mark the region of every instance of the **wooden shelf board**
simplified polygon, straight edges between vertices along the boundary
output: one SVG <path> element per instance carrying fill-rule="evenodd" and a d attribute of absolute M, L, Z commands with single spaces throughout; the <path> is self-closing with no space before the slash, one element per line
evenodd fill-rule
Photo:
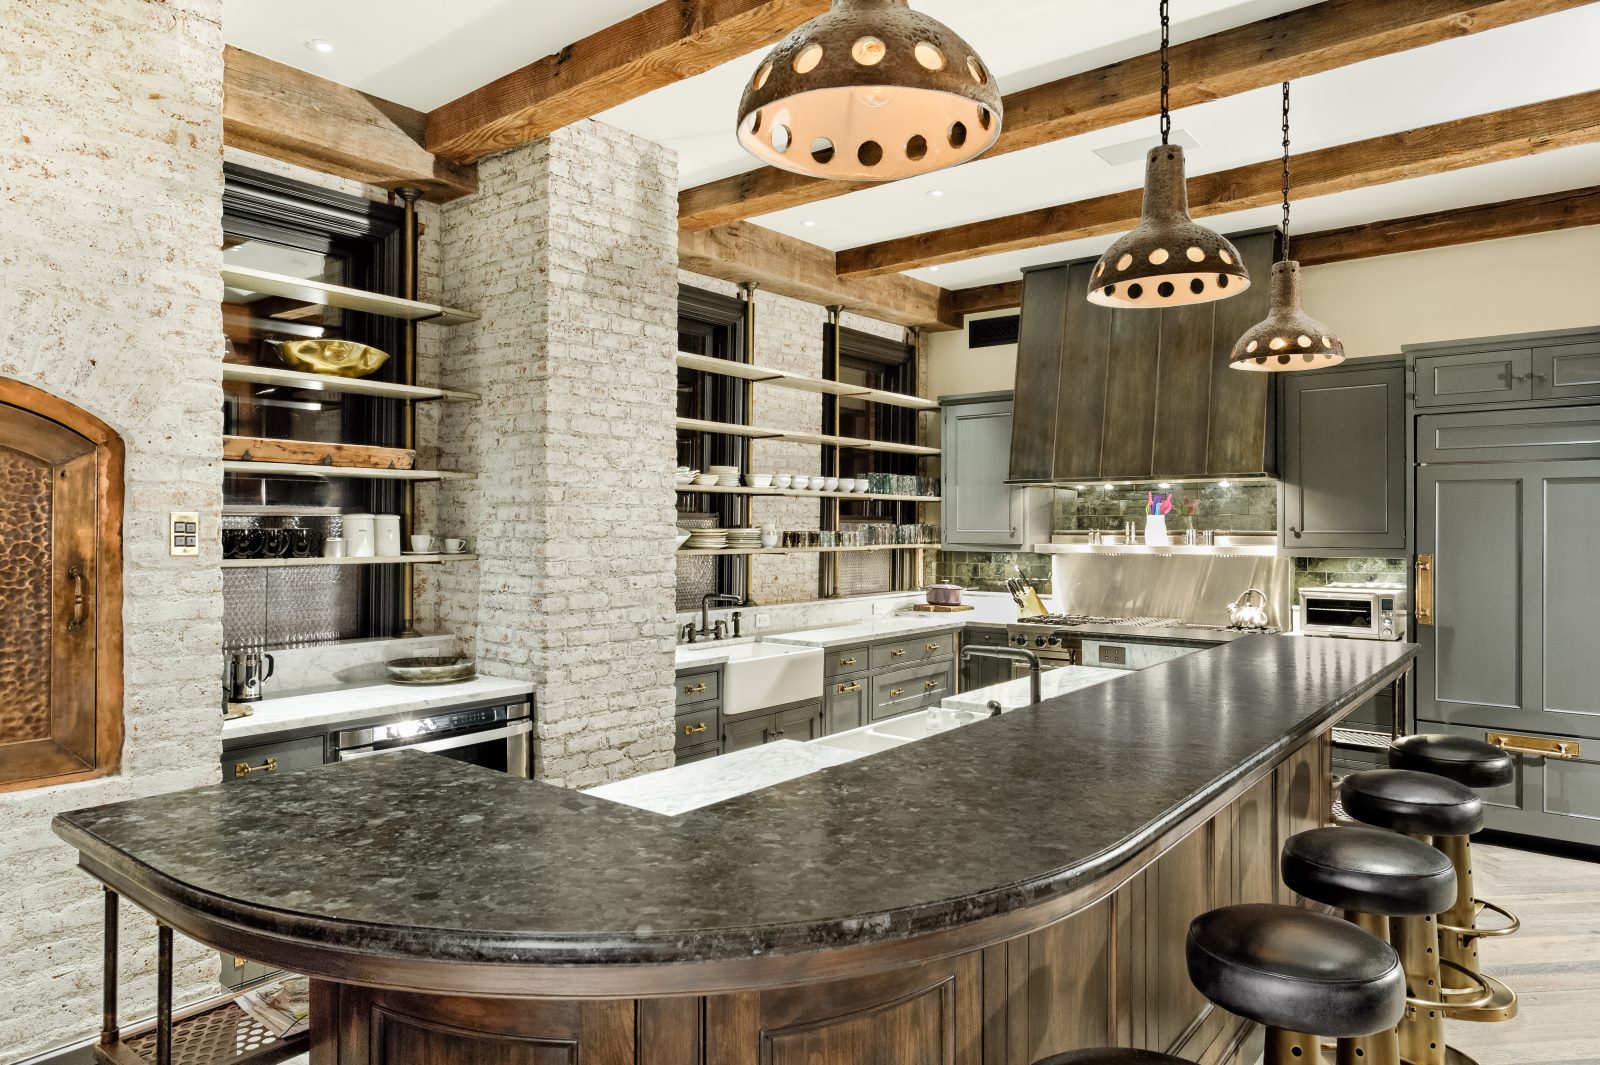
<path fill-rule="evenodd" d="M 921 411 L 939 410 L 938 402 L 916 396 L 868 388 L 725 359 L 680 352 L 677 357 L 678 367 L 813 393 L 864 399 L 873 402 Z"/>
<path fill-rule="evenodd" d="M 316 478 L 356 478 L 421 481 L 454 480 L 470 480 L 476 478 L 477 474 L 454 471 L 402 470 L 340 467 L 288 463 L 223 460 L 222 465 L 224 473 L 254 476 L 290 476 Z"/>
<path fill-rule="evenodd" d="M 811 547 L 739 549 L 680 549 L 676 554 L 690 556 L 789 555 L 794 554 L 835 553 L 898 550 L 937 549 L 937 544 L 895 544 L 841 547 Z"/>
<path fill-rule="evenodd" d="M 676 485 L 676 491 L 681 494 L 723 494 L 778 498 L 816 498 L 850 500 L 866 500 L 898 502 L 938 503 L 942 497 L 891 494 L 830 492 L 822 491 L 764 488 L 684 485 Z"/>
<path fill-rule="evenodd" d="M 221 273 L 225 285 L 230 288 L 302 301 L 309 304 L 335 307 L 399 319 L 445 325 L 454 325 L 478 320 L 479 316 L 467 311 L 355 289 L 328 283 L 235 266 L 224 266 Z"/>
<path fill-rule="evenodd" d="M 811 445 L 840 447 L 887 453 L 933 456 L 941 455 L 940 449 L 916 445 L 834 436 L 817 433 L 790 431 L 689 418 L 678 418 L 675 425 L 679 429 Z"/>
<path fill-rule="evenodd" d="M 281 368 L 223 363 L 223 380 L 334 393 L 347 393 L 421 402 L 436 400 L 459 402 L 476 402 L 481 397 L 469 392 L 414 386 L 364 379 L 355 379 L 302 372 Z"/>
<path fill-rule="evenodd" d="M 225 559 L 221 562 L 222 568 L 278 568 L 308 566 L 353 566 L 407 564 L 435 564 L 476 561 L 479 556 L 467 553 L 445 554 L 434 553 L 423 555 L 408 555 L 396 557 L 289 558 Z"/>

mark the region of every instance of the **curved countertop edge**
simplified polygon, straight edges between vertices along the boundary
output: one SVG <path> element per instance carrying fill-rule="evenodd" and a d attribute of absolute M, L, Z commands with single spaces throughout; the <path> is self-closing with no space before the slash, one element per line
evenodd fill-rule
<path fill-rule="evenodd" d="M 610 994 L 637 987 L 640 974 L 648 971 L 652 993 L 713 991 L 792 982 L 806 955 L 829 955 L 828 972 L 840 975 L 940 956 L 997 941 L 1050 922 L 1096 900 L 1143 866 L 1135 860 L 1168 835 L 1189 830 L 1242 793 L 1349 710 L 1410 670 L 1415 648 L 1347 692 L 1114 844 L 1072 865 L 966 897 L 938 899 L 913 907 L 815 922 L 697 931 L 634 932 L 624 936 L 539 933 L 475 933 L 458 929 L 379 925 L 292 913 L 194 889 L 144 865 L 58 815 L 54 831 L 81 852 L 82 868 L 176 929 L 219 949 L 233 950 L 313 975 L 374 986 L 479 994 Z M 662 971 L 671 968 L 675 975 L 663 982 Z"/>

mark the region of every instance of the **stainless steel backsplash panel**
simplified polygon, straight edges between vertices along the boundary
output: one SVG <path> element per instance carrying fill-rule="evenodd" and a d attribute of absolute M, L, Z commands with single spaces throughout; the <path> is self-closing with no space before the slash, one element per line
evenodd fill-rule
<path fill-rule="evenodd" d="M 1227 624 L 1227 607 L 1247 588 L 1258 588 L 1267 595 L 1271 624 L 1288 629 L 1293 560 L 1280 556 L 1103 554 L 1065 554 L 1052 556 L 1055 605 L 1064 612 L 1117 617 L 1168 617 L 1190 622 Z"/>

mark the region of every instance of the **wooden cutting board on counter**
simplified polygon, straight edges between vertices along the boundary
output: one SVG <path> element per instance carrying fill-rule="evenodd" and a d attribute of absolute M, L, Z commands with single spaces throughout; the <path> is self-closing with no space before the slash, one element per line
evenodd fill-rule
<path fill-rule="evenodd" d="M 914 604 L 913 609 L 920 612 L 947 613 L 970 611 L 976 608 L 971 605 L 956 605 L 928 604 Z"/>
<path fill-rule="evenodd" d="M 237 436 L 223 436 L 224 460 L 276 462 L 356 468 L 409 470 L 413 468 L 416 452 L 406 449 L 372 446 Z"/>

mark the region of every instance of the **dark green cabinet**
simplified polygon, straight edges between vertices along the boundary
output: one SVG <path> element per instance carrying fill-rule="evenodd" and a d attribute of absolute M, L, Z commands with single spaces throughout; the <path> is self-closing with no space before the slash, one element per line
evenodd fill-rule
<path fill-rule="evenodd" d="M 1279 399 L 1282 466 L 1279 542 L 1285 553 L 1296 555 L 1399 555 L 1406 550 L 1406 372 L 1403 360 L 1358 360 L 1327 370 L 1285 375 Z"/>
<path fill-rule="evenodd" d="M 1273 430 L 1275 375 L 1232 371 L 1227 360 L 1236 338 L 1267 315 L 1276 236 L 1272 230 L 1235 238 L 1254 283 L 1241 295 L 1210 303 L 1159 310 L 1118 311 L 1088 303 L 1086 296 L 1094 259 L 1025 270 L 1009 474 L 1013 481 L 1066 483 L 1076 481 L 1181 477 L 1263 477 L 1277 474 L 1276 436 Z"/>
<path fill-rule="evenodd" d="M 961 660 L 959 674 L 961 691 L 968 692 L 1007 682 L 1011 679 L 1011 664 L 1005 660 L 982 657 L 974 657 Z M 1006 631 L 1002 628 L 983 628 L 969 625 L 963 637 L 963 647 L 1007 647 Z"/>
<path fill-rule="evenodd" d="M 782 740 L 805 742 L 818 738 L 822 735 L 823 704 L 819 699 L 783 708 L 775 712 L 743 715 L 723 718 L 723 734 L 722 753 L 729 753 Z"/>

